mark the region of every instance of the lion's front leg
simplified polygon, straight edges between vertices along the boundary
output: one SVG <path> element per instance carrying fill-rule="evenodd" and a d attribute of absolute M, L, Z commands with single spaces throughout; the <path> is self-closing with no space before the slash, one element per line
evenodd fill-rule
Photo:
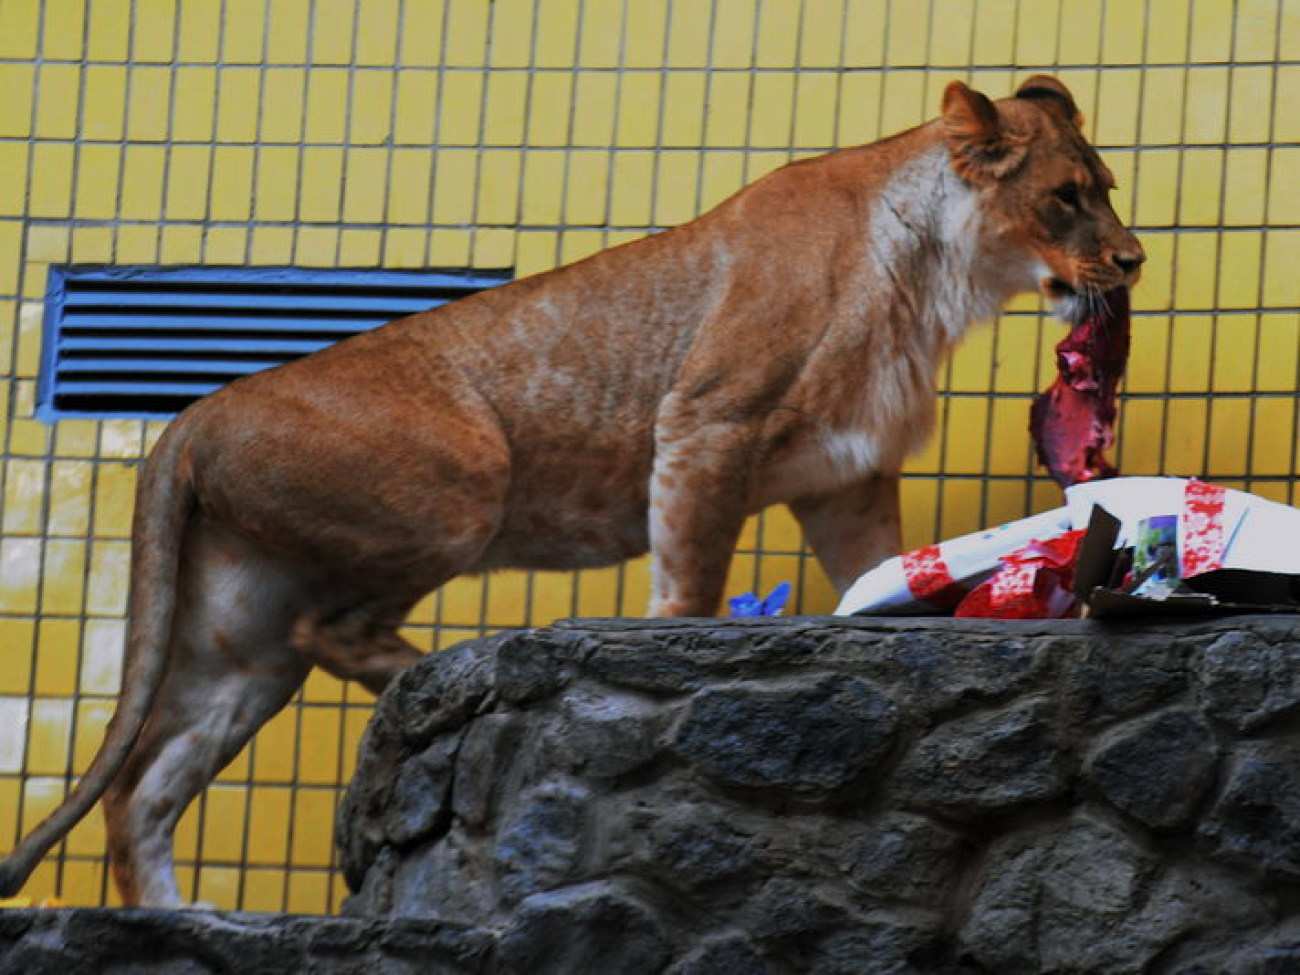
<path fill-rule="evenodd" d="M 901 539 L 898 475 L 877 475 L 828 493 L 793 501 L 788 505 L 804 531 L 805 537 L 832 583 L 841 594 L 862 574 L 900 551 Z"/>
<path fill-rule="evenodd" d="M 657 617 L 714 615 L 718 610 L 734 548 L 744 521 L 747 475 L 738 433 L 716 430 L 710 435 L 697 434 L 684 438 L 660 437 L 650 488 L 649 528 L 652 566 L 652 596 L 647 615 Z"/>

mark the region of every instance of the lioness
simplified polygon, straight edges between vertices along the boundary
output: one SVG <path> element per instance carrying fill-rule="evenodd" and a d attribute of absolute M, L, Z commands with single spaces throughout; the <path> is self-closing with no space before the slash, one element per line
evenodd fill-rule
<path fill-rule="evenodd" d="M 313 665 L 377 691 L 420 656 L 397 632 L 412 604 L 457 575 L 508 566 L 560 570 L 605 565 L 651 551 L 653 616 L 713 614 L 734 546 L 745 517 L 775 502 L 788 503 L 833 582 L 841 588 L 899 547 L 898 472 L 932 428 L 936 366 L 973 321 L 990 318 L 1013 293 L 1038 290 L 1059 304 L 1134 281 L 1145 255 L 1107 202 L 1114 179 L 1084 138 L 1073 98 L 1057 80 L 1039 75 L 997 104 L 957 81 L 945 89 L 941 118 L 889 139 L 786 166 L 686 225 L 378 329 L 292 364 L 241 380 L 189 408 L 169 426 L 141 474 L 135 520 L 129 633 L 122 695 L 99 755 L 69 797 L 0 864 L 0 895 L 17 890 L 38 861 L 103 794 L 114 877 L 127 904 L 173 906 L 181 902 L 172 867 L 172 831 L 184 809 L 298 688 Z"/>

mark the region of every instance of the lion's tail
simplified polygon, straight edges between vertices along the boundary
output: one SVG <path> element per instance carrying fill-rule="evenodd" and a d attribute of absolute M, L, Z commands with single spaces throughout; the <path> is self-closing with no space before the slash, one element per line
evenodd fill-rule
<path fill-rule="evenodd" d="M 130 619 L 120 698 L 100 748 L 86 773 L 58 807 L 26 836 L 0 863 L 0 897 L 12 896 L 21 888 L 42 858 L 87 814 L 120 770 L 141 733 L 165 671 L 176 606 L 182 538 L 194 501 L 187 439 L 176 430 L 184 421 L 176 420 L 161 439 L 142 471 L 135 512 L 131 574 Z"/>

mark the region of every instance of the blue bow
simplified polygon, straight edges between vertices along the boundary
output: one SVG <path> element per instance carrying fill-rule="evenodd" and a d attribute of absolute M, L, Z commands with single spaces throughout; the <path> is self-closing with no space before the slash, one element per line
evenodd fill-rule
<path fill-rule="evenodd" d="M 792 588 L 789 581 L 779 583 L 765 599 L 761 599 L 752 592 L 729 598 L 730 617 L 776 616 L 780 615 L 788 602 Z"/>

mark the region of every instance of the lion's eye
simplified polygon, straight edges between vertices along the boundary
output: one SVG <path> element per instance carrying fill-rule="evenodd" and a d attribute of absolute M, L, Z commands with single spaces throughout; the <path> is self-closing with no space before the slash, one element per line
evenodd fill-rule
<path fill-rule="evenodd" d="M 1078 184 L 1071 182 L 1063 185 L 1054 190 L 1053 194 L 1056 200 L 1068 207 L 1073 208 L 1078 208 L 1080 204 L 1080 194 Z"/>

